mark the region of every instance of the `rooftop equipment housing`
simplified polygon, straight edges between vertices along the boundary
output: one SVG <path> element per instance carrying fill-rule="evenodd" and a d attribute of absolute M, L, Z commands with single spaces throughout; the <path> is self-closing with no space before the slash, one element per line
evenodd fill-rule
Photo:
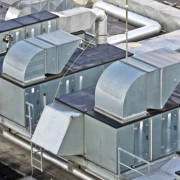
<path fill-rule="evenodd" d="M 84 49 L 78 48 L 81 39 L 64 31 L 56 31 L 49 34 L 45 34 L 18 42 L 8 52 L 3 63 L 3 71 L 0 75 L 0 122 L 4 127 L 5 136 L 28 149 L 37 150 L 44 148 L 44 152 L 41 155 L 55 164 L 74 173 L 83 179 L 89 179 L 88 175 L 84 176 L 83 171 L 89 172 L 102 179 L 120 179 L 123 172 L 129 173 L 127 166 L 132 170 L 132 165 L 138 168 L 136 172 L 144 166 L 144 162 L 151 162 L 169 155 L 180 149 L 180 77 L 179 73 L 180 65 L 180 54 L 167 48 L 160 48 L 165 41 L 158 42 L 158 46 L 153 41 L 148 43 L 154 44 L 158 50 L 144 53 L 147 49 L 140 48 L 144 52 L 140 55 L 134 56 L 130 52 L 125 60 L 126 51 L 109 44 L 104 44 Z M 107 27 L 107 17 L 103 10 L 96 9 L 78 8 L 57 13 L 59 18 L 52 20 L 63 24 L 58 28 L 63 28 L 70 32 L 77 31 L 91 26 L 95 20 L 97 44 L 106 43 Z M 97 5 L 107 5 L 108 9 L 116 18 L 124 19 L 125 13 L 117 7 L 115 12 L 112 6 L 101 2 Z M 144 33 L 148 35 L 156 35 L 152 32 L 160 33 L 160 24 L 156 23 L 154 30 L 146 27 Z M 178 32 L 176 34 L 169 45 L 179 50 L 180 44 L 177 40 Z M 131 18 L 138 23 L 147 23 L 147 19 L 131 14 Z M 142 38 L 142 31 L 133 31 L 138 33 L 131 37 L 135 40 Z M 17 137 L 16 133 L 26 137 L 31 143 L 31 148 L 21 137 Z M 114 38 L 116 42 L 125 38 L 124 34 L 120 39 Z M 63 26 L 65 22 L 69 22 L 67 26 Z M 80 25 L 76 26 L 76 19 Z M 59 162 L 59 156 L 63 157 Z M 79 0 L 83 3 L 88 1 Z M 121 154 L 119 149 L 124 150 Z M 43 30 L 40 25 L 38 29 Z M 33 167 L 33 156 L 31 160 Z M 97 179 L 92 176 L 90 179 Z M 32 148 L 34 144 L 36 149 Z"/>
<path fill-rule="evenodd" d="M 99 80 L 96 88 L 95 99 L 95 110 L 109 117 L 118 121 L 125 122 L 140 117 L 145 116 L 147 112 L 147 109 L 162 109 L 169 98 L 180 81 L 179 71 L 180 67 L 180 53 L 167 49 L 164 48 L 149 52 L 144 54 L 123 60 L 123 62 L 116 62 L 108 67 L 105 71 L 101 76 Z"/>
<path fill-rule="evenodd" d="M 31 39 L 26 41 L 21 41 L 15 44 L 8 52 L 4 60 L 3 69 L 3 74 L 14 78 L 21 82 L 26 83 L 30 81 L 36 81 L 34 80 L 45 78 L 45 74 L 57 74 L 61 72 L 72 55 L 79 45 L 80 41 L 80 38 L 74 36 L 63 31 L 59 30 L 48 34 L 41 35 L 36 38 Z M 21 48 L 21 52 L 17 51 Z"/>

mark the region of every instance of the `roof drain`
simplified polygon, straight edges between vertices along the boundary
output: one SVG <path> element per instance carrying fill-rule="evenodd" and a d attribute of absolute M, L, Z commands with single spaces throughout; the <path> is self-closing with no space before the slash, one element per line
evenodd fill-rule
<path fill-rule="evenodd" d="M 155 36 L 156 35 L 160 33 L 161 27 L 159 23 L 155 21 L 142 16 L 136 14 L 131 12 L 129 12 L 128 15 L 128 23 L 137 27 L 141 27 L 140 28 L 133 30 L 129 31 L 128 36 L 128 41 L 132 42 L 141 40 Z M 107 14 L 124 22 L 126 22 L 126 11 L 123 9 L 107 3 L 100 1 L 96 3 L 95 3 L 93 7 L 94 8 L 98 8 L 105 11 Z M 120 35 L 116 35 L 108 38 L 108 43 L 111 44 L 117 44 L 121 43 L 126 42 L 126 34 L 122 34 Z"/>

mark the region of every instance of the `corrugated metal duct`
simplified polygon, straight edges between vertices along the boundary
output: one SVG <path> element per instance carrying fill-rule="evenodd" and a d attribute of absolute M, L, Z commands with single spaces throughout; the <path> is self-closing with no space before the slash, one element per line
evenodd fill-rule
<path fill-rule="evenodd" d="M 131 42 L 142 40 L 156 35 L 160 33 L 161 27 L 159 23 L 153 20 L 141 16 L 131 12 L 129 12 L 128 17 L 128 22 L 131 24 L 140 28 L 133 30 L 129 31 L 128 36 L 128 40 Z M 104 10 L 106 13 L 107 14 L 113 17 L 125 22 L 126 20 L 126 12 L 125 10 L 110 4 L 100 1 L 96 3 L 95 3 L 93 7 L 94 8 L 98 8 Z M 124 34 L 120 34 L 122 35 L 116 35 L 108 38 L 108 43 L 111 44 L 118 44 L 126 41 L 126 35 Z"/>

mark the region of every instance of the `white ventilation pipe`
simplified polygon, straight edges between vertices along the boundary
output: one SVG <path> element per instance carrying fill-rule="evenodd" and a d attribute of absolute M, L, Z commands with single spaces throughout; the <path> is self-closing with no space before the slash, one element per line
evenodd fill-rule
<path fill-rule="evenodd" d="M 93 11 L 93 12 L 96 16 L 95 27 L 96 43 L 97 44 L 102 44 L 107 43 L 107 17 L 104 11 L 101 10 L 97 8 L 95 8 L 91 10 Z"/>
<path fill-rule="evenodd" d="M 161 31 L 161 27 L 159 23 L 155 21 L 142 16 L 136 14 L 131 12 L 129 12 L 128 15 L 128 23 L 137 27 L 141 27 L 140 28 L 133 30 L 129 31 L 128 36 L 128 41 L 133 42 L 134 42 L 148 38 L 152 37 L 156 35 Z M 123 9 L 113 5 L 100 1 L 98 2 L 96 2 L 93 6 L 93 8 L 98 8 L 105 11 L 105 13 L 124 22 L 126 22 L 126 11 Z M 126 35 L 124 34 L 119 34 L 121 35 L 116 35 L 108 38 L 108 43 L 111 44 L 117 44 L 121 43 L 126 42 Z"/>

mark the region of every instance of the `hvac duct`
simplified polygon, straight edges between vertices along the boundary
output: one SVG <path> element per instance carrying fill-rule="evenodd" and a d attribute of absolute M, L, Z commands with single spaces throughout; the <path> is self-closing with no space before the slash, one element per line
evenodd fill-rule
<path fill-rule="evenodd" d="M 20 1 L 16 0 L 9 8 L 7 12 L 5 17 L 5 21 L 16 18 L 24 16 L 29 14 L 36 13 L 42 10 L 49 10 L 48 8 L 50 3 L 52 3 L 48 1 L 50 0 L 40 0 L 42 1 L 36 0 L 29 0 L 31 1 L 22 0 Z"/>
<path fill-rule="evenodd" d="M 96 88 L 95 97 L 95 110 L 118 121 L 125 122 L 146 115 L 146 109 L 162 109 L 166 103 L 180 81 L 179 71 L 180 65 L 180 56 L 178 52 L 173 51 L 169 49 L 163 48 L 158 50 L 153 51 L 131 58 L 126 59 L 122 62 L 116 62 L 109 66 L 104 72 L 101 76 L 99 80 Z"/>
<path fill-rule="evenodd" d="M 59 31 L 55 31 L 51 33 L 41 35 L 36 38 L 31 38 L 26 41 L 24 40 L 17 43 L 10 49 L 5 57 L 3 65 L 3 74 L 24 83 L 44 78 L 46 74 L 57 74 L 61 72 L 71 56 L 78 47 L 81 40 L 77 37 L 60 30 Z"/>
<path fill-rule="evenodd" d="M 160 31 L 161 30 L 161 26 L 157 22 L 142 16 L 136 14 L 131 12 L 129 12 L 128 15 L 128 22 L 131 24 L 140 28 L 130 31 L 129 30 L 128 36 L 128 40 L 132 42 L 133 41 L 137 41 L 152 37 L 153 36 L 157 35 Z M 109 15 L 120 20 L 125 22 L 126 20 L 126 12 L 125 10 L 110 4 L 100 1 L 96 3 L 95 3 L 93 7 L 94 8 L 98 8 L 103 10 Z M 108 38 L 108 43 L 111 44 L 116 44 L 121 43 L 126 41 L 126 35 L 124 34 L 120 35 L 116 35 Z"/>
<path fill-rule="evenodd" d="M 159 22 L 163 30 L 167 31 L 168 32 L 172 32 L 180 29 L 180 25 L 179 10 L 178 5 L 175 7 L 170 6 L 172 5 L 168 5 L 156 0 L 130 0 L 128 1 L 129 5 L 129 7 L 128 5 L 130 11 L 138 14 L 142 16 L 147 17 L 156 21 Z M 107 2 L 113 4 L 117 3 L 121 8 L 125 8 L 125 0 L 104 0 Z M 177 2 L 179 1 L 170 1 L 172 0 L 168 1 L 173 3 Z"/>
<path fill-rule="evenodd" d="M 31 14 L 42 11 L 48 11 L 53 12 L 51 11 L 58 12 L 74 8 L 88 5 L 88 4 L 92 6 L 92 2 L 89 2 L 89 0 L 40 0 L 42 1 L 36 0 L 30 0 L 32 1 L 24 0 L 20 0 L 22 1 L 17 0 L 13 0 L 13 4 L 12 2 L 11 5 L 8 10 L 5 17 L 5 20 L 8 20 L 23 16 Z M 1 0 L 4 1 L 6 0 Z"/>
<path fill-rule="evenodd" d="M 78 7 L 76 8 L 64 11 L 58 12 L 52 12 L 55 14 L 59 16 L 58 23 L 58 29 L 60 29 L 70 33 L 79 32 L 77 31 L 86 30 L 92 28 L 92 27 L 95 21 L 95 27 L 96 43 L 98 44 L 102 44 L 107 43 L 107 17 L 104 11 L 97 8 L 91 9 L 89 9 L 81 7 Z"/>
<path fill-rule="evenodd" d="M 84 153 L 84 130 L 83 132 L 84 124 L 84 119 L 83 114 L 71 108 L 59 103 L 55 101 L 51 104 L 45 107 L 39 121 L 34 133 L 31 141 L 35 144 L 43 148 L 56 155 L 83 155 Z"/>

